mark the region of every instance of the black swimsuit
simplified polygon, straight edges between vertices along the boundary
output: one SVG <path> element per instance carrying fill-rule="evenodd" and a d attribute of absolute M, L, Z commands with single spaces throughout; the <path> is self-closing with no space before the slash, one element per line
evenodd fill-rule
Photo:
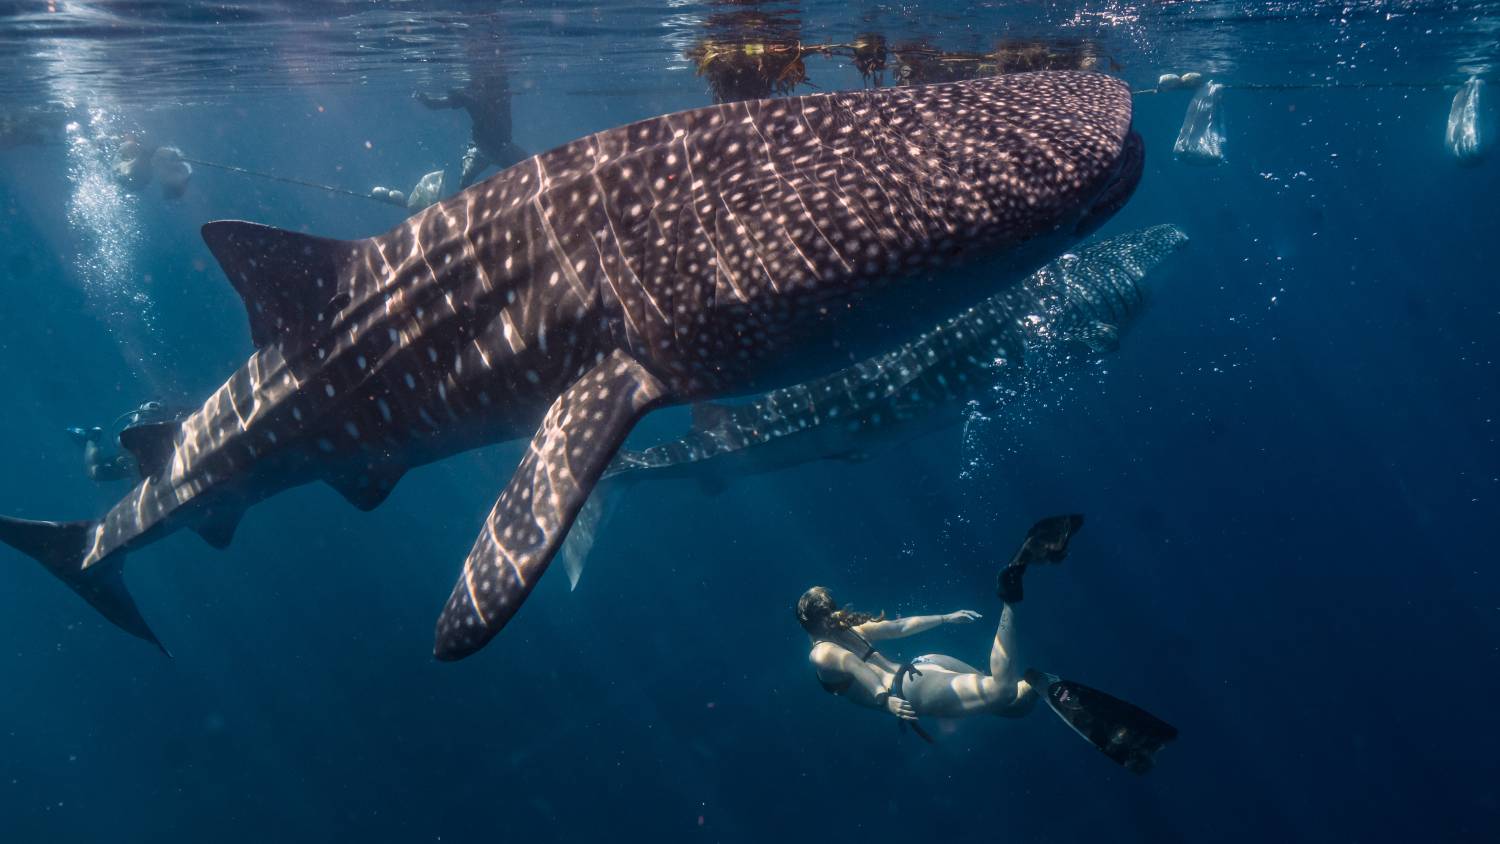
<path fill-rule="evenodd" d="M 907 676 L 920 676 L 921 672 L 910 661 L 899 665 L 887 694 L 904 700 L 904 681 Z M 818 676 L 819 684 L 829 693 L 839 695 L 851 688 L 855 679 L 851 676 L 841 681 L 829 682 Z M 902 721 L 898 723 L 902 730 L 909 726 L 916 735 L 929 744 L 935 743 L 934 739 L 921 725 L 914 721 Z M 866 650 L 860 661 L 867 663 L 877 652 L 874 646 L 857 633 L 849 632 L 866 644 Z M 820 640 L 842 647 L 839 643 L 826 640 Z"/>
<path fill-rule="evenodd" d="M 851 676 L 839 681 L 828 682 L 818 675 L 819 684 L 829 693 L 839 695 L 851 688 L 855 679 Z M 874 646 L 858 634 L 848 631 L 866 644 L 865 654 L 860 658 L 862 662 L 868 662 L 877 652 Z M 842 644 L 825 639 L 821 640 L 842 648 Z"/>

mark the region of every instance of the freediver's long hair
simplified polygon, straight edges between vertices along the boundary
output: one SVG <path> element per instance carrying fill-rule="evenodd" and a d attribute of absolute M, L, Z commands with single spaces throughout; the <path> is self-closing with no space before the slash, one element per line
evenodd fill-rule
<path fill-rule="evenodd" d="M 832 632 L 849 630 L 864 623 L 883 620 L 886 615 L 882 612 L 878 615 L 838 607 L 827 587 L 815 586 L 806 591 L 798 601 L 796 612 L 799 623 L 810 634 L 816 636 Z"/>

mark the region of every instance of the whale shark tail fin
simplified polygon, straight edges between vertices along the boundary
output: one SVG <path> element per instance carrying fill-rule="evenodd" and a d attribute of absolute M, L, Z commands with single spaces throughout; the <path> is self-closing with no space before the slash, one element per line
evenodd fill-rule
<path fill-rule="evenodd" d="M 65 522 L 33 521 L 0 516 L 0 541 L 32 557 L 115 625 L 130 634 L 155 645 L 165 654 L 170 654 L 151 629 L 140 612 L 123 579 L 123 570 L 119 559 L 83 570 L 81 564 L 95 523 L 85 521 Z"/>

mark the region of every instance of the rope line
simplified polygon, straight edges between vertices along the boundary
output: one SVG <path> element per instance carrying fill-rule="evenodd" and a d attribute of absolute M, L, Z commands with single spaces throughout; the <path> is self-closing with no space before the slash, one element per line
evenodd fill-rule
<path fill-rule="evenodd" d="M 208 161 L 183 155 L 182 160 L 192 164 L 257 178 L 321 190 L 330 193 L 360 198 L 390 206 L 390 203 L 365 193 L 360 193 L 335 186 L 253 170 L 248 168 Z"/>

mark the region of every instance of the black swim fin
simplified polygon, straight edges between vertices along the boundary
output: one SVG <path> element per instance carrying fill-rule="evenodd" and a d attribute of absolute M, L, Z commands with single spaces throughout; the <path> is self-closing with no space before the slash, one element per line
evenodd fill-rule
<path fill-rule="evenodd" d="M 1081 529 L 1085 518 L 1080 513 L 1042 518 L 1031 527 L 1021 547 L 1007 566 L 1000 571 L 997 587 L 997 595 L 1004 603 L 1019 603 L 1023 597 L 1022 579 L 1026 568 L 1030 563 L 1055 564 L 1066 558 L 1071 537 Z"/>
<path fill-rule="evenodd" d="M 1025 679 L 1061 719 L 1112 760 L 1135 773 L 1145 773 L 1153 767 L 1155 753 L 1178 736 L 1178 729 L 1142 709 L 1098 690 L 1032 669 L 1025 672 Z"/>
<path fill-rule="evenodd" d="M 1010 564 L 1021 565 L 1032 563 L 1054 564 L 1066 559 L 1070 538 L 1080 530 L 1084 522 L 1084 518 L 1081 513 L 1043 518 L 1032 526 L 1023 544 Z"/>

